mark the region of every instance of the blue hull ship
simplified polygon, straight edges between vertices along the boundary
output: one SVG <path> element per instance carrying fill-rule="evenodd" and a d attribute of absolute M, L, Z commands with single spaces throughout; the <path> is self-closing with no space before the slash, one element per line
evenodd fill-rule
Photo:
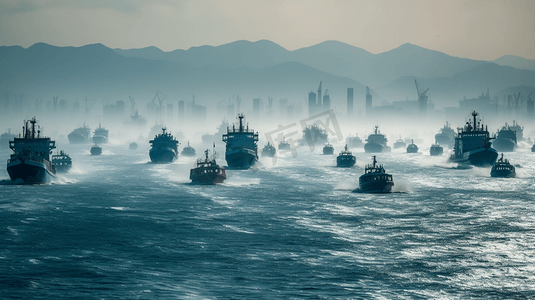
<path fill-rule="evenodd" d="M 257 148 L 258 134 L 248 128 L 248 124 L 245 128 L 243 122 L 244 114 L 238 114 L 239 121 L 238 128 L 236 128 L 235 123 L 231 129 L 227 127 L 227 133 L 223 135 L 222 139 L 226 144 L 226 148 L 225 157 L 228 167 L 232 169 L 248 169 L 255 164 L 258 159 Z"/>
<path fill-rule="evenodd" d="M 453 152 L 449 160 L 451 162 L 463 164 L 469 164 L 480 167 L 486 167 L 494 165 L 498 156 L 497 151 L 491 147 L 489 132 L 480 121 L 478 122 L 477 118 L 478 113 L 474 111 L 472 113 L 473 121 L 466 124 L 464 128 L 460 129 L 455 138 L 455 143 Z"/>
<path fill-rule="evenodd" d="M 34 117 L 32 120 L 25 122 L 23 129 L 23 137 L 16 138 L 12 141 L 9 141 L 9 147 L 14 151 L 7 163 L 7 171 L 12 181 L 19 182 L 26 184 L 41 184 L 48 183 L 56 176 L 56 171 L 50 160 L 51 149 L 55 149 L 55 141 L 51 141 L 49 137 L 40 137 L 40 131 L 35 130 L 36 121 Z"/>
<path fill-rule="evenodd" d="M 166 128 L 162 128 L 162 133 L 156 135 L 154 139 L 148 142 L 153 146 L 149 151 L 150 160 L 154 163 L 170 163 L 178 158 L 178 145 L 179 143 L 170 133 L 166 132 Z"/>

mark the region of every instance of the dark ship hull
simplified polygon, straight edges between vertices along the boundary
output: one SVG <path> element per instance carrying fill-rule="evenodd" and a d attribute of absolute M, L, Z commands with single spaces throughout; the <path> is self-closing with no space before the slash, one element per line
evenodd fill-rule
<path fill-rule="evenodd" d="M 242 148 L 242 149 L 232 151 L 228 151 L 225 153 L 225 157 L 228 167 L 234 169 L 247 169 L 253 166 L 257 159 L 256 155 L 254 150 Z"/>
<path fill-rule="evenodd" d="M 491 146 L 499 152 L 513 152 L 515 149 L 516 145 L 514 141 L 509 139 L 500 138 L 496 138 L 493 142 Z"/>
<path fill-rule="evenodd" d="M 376 181 L 363 183 L 361 182 L 359 185 L 359 192 L 378 193 L 387 193 L 391 192 L 392 188 L 394 185 L 394 183 L 390 181 L 381 181 L 380 180 Z"/>
<path fill-rule="evenodd" d="M 356 161 L 355 157 L 354 156 L 342 157 L 338 156 L 340 157 L 337 157 L 337 167 L 351 167 L 355 165 Z"/>
<path fill-rule="evenodd" d="M 41 162 L 29 160 L 18 160 L 7 163 L 7 170 L 11 180 L 16 181 L 22 180 L 24 184 L 42 184 L 49 183 L 55 176 L 55 170 L 51 167 L 46 167 L 49 165 L 49 161 Z"/>
<path fill-rule="evenodd" d="M 192 184 L 213 185 L 221 183 L 223 183 L 226 178 L 226 176 L 221 174 L 205 173 L 200 175 L 192 176 L 189 178 L 192 180 Z"/>
<path fill-rule="evenodd" d="M 406 150 L 408 154 L 409 153 L 418 153 L 418 147 L 413 146 L 409 145 Z"/>
<path fill-rule="evenodd" d="M 334 153 L 334 148 L 332 147 L 324 147 L 323 150 L 323 154 L 326 155 L 333 155 Z"/>
<path fill-rule="evenodd" d="M 274 157 L 276 153 L 276 151 L 273 147 L 273 149 L 266 149 L 262 150 L 261 155 L 263 157 Z"/>
<path fill-rule="evenodd" d="M 469 164 L 479 167 L 486 167 L 494 165 L 498 157 L 498 153 L 495 149 L 491 148 L 479 148 L 477 149 L 463 153 L 462 157 L 458 158 L 450 158 L 450 162 L 458 163 Z"/>
<path fill-rule="evenodd" d="M 108 143 L 108 138 L 104 136 L 100 135 L 94 135 L 92 139 L 94 143 L 99 144 L 104 144 Z"/>
<path fill-rule="evenodd" d="M 516 172 L 514 172 L 510 170 L 492 170 L 491 173 L 491 177 L 497 177 L 508 178 L 512 178 L 516 176 Z"/>
<path fill-rule="evenodd" d="M 90 151 L 91 155 L 101 155 L 102 153 L 102 148 L 98 147 L 92 147 Z"/>
<path fill-rule="evenodd" d="M 64 165 L 55 165 L 56 174 L 57 173 L 65 173 L 69 172 L 72 167 L 72 165 L 62 164 Z"/>
<path fill-rule="evenodd" d="M 443 148 L 441 147 L 431 147 L 430 150 L 430 155 L 433 156 L 439 156 L 443 154 Z"/>
<path fill-rule="evenodd" d="M 389 150 L 389 148 L 384 146 L 383 144 L 375 143 L 366 143 L 364 146 L 365 152 L 368 153 L 377 153 L 388 152 Z"/>
<path fill-rule="evenodd" d="M 181 155 L 188 157 L 192 157 L 196 156 L 196 153 L 194 149 L 188 150 L 190 149 L 184 148 L 182 152 L 181 151 Z"/>
<path fill-rule="evenodd" d="M 71 133 L 68 135 L 68 139 L 71 144 L 81 144 L 88 143 L 89 141 L 86 137 L 80 134 L 76 133 Z"/>
<path fill-rule="evenodd" d="M 178 155 L 172 148 L 168 147 L 167 148 L 153 149 L 150 150 L 149 153 L 150 158 L 153 163 L 170 163 L 177 159 Z"/>

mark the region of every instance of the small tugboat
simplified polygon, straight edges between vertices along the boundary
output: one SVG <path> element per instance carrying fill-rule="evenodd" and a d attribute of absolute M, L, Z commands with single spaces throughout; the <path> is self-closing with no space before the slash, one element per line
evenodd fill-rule
<path fill-rule="evenodd" d="M 390 192 L 394 184 L 392 175 L 385 172 L 383 165 L 377 165 L 376 156 L 373 156 L 373 163 L 366 165 L 365 169 L 365 173 L 359 179 L 359 189 L 354 191 L 377 193 L 386 193 Z"/>
<path fill-rule="evenodd" d="M 394 149 L 406 148 L 407 145 L 406 144 L 401 138 L 400 136 L 399 140 L 398 138 L 394 144 Z"/>
<path fill-rule="evenodd" d="M 90 150 L 91 155 L 101 155 L 102 153 L 102 148 L 97 144 L 96 144 L 92 146 Z"/>
<path fill-rule="evenodd" d="M 435 145 L 434 143 L 430 148 L 430 155 L 433 156 L 438 156 L 443 154 L 443 147 L 441 146 L 435 141 Z"/>
<path fill-rule="evenodd" d="M 133 142 L 129 144 L 129 149 L 132 150 L 137 150 L 138 148 L 138 144 L 135 142 Z"/>
<path fill-rule="evenodd" d="M 498 130 L 497 136 L 492 144 L 493 148 L 500 152 L 513 152 L 517 145 L 517 137 L 516 132 L 512 130 L 510 126 L 506 122 L 504 126 Z"/>
<path fill-rule="evenodd" d="M 183 156 L 192 157 L 196 155 L 196 152 L 194 148 L 190 146 L 189 142 L 188 140 L 188 145 L 185 147 L 184 148 L 181 153 Z"/>
<path fill-rule="evenodd" d="M 84 122 L 83 126 L 78 128 L 74 130 L 68 135 L 68 139 L 71 144 L 78 144 L 89 143 L 90 141 L 90 135 L 91 131 L 89 127 L 87 127 Z"/>
<path fill-rule="evenodd" d="M 378 131 L 378 126 L 375 126 L 374 131 L 372 134 L 370 134 L 366 140 L 367 142 L 364 146 L 365 152 L 367 153 L 371 153 L 390 152 L 390 148 L 387 144 L 387 139 L 384 134 L 380 133 L 379 129 Z"/>
<path fill-rule="evenodd" d="M 408 145 L 406 149 L 407 153 L 418 153 L 418 149 L 419 149 L 417 145 L 414 144 L 413 140 L 411 140 L 411 144 Z"/>
<path fill-rule="evenodd" d="M 25 121 L 25 126 L 23 126 L 23 136 L 15 137 L 13 141 L 9 141 L 9 147 L 14 152 L 7 161 L 7 171 L 12 181 L 22 180 L 23 184 L 41 184 L 50 182 L 56 176 L 56 171 L 50 160 L 50 151 L 55 148 L 55 141 L 51 141 L 50 138 L 41 136 L 40 130 L 36 130 L 35 125 L 37 121 L 34 116 L 30 121 Z"/>
<path fill-rule="evenodd" d="M 222 183 L 226 178 L 225 169 L 217 165 L 215 158 L 216 154 L 214 145 L 213 155 L 211 161 L 208 156 L 209 150 L 205 150 L 205 154 L 204 158 L 199 158 L 196 163 L 196 167 L 190 170 L 190 178 L 192 181 L 192 183 L 213 185 L 218 183 Z"/>
<path fill-rule="evenodd" d="M 244 126 L 243 121 L 244 117 L 243 113 L 238 115 L 239 121 L 238 128 L 233 124 L 232 130 L 227 127 L 227 133 L 223 135 L 222 139 L 226 144 L 225 158 L 229 168 L 238 169 L 248 169 L 255 164 L 258 159 L 257 151 L 258 133 L 255 133 L 254 130 L 250 130 L 248 126 Z"/>
<path fill-rule="evenodd" d="M 268 142 L 263 148 L 261 152 L 261 156 L 264 157 L 274 157 L 276 153 L 276 149 Z"/>
<path fill-rule="evenodd" d="M 99 126 L 96 130 L 95 128 L 94 134 L 92 138 L 93 142 L 97 144 L 104 144 L 108 143 L 108 135 L 109 131 L 105 128 L 101 127 L 101 125 L 99 122 Z"/>
<path fill-rule="evenodd" d="M 347 145 L 345 145 L 345 147 L 344 151 L 341 152 L 337 158 L 337 167 L 351 167 L 356 164 L 356 159 L 354 155 L 351 154 L 353 153 L 349 151 Z"/>
<path fill-rule="evenodd" d="M 154 163 L 170 163 L 178 158 L 178 146 L 179 142 L 169 133 L 165 131 L 168 129 L 162 127 L 162 133 L 156 135 L 154 139 L 149 141 L 152 147 L 149 152 L 150 159 Z"/>
<path fill-rule="evenodd" d="M 290 144 L 285 140 L 285 137 L 282 138 L 284 139 L 280 142 L 278 146 L 278 150 L 290 150 L 291 148 Z"/>
<path fill-rule="evenodd" d="M 57 173 L 65 173 L 69 171 L 71 169 L 72 165 L 72 160 L 69 155 L 64 152 L 64 150 L 61 150 L 58 154 L 54 155 L 52 155 L 52 161 L 51 161 L 55 168 Z"/>
<path fill-rule="evenodd" d="M 486 167 L 494 165 L 498 156 L 497 152 L 491 145 L 489 133 L 486 127 L 481 122 L 477 120 L 478 113 L 474 111 L 471 114 L 473 118 L 473 122 L 467 122 L 463 128 L 459 128 L 455 140 L 454 149 L 449 161 L 453 163 L 468 164 L 480 167 Z"/>
<path fill-rule="evenodd" d="M 516 176 L 516 172 L 515 167 L 511 165 L 507 159 L 503 159 L 503 152 L 501 156 L 498 160 L 497 160 L 491 171 L 491 177 L 502 177 L 511 178 Z"/>
<path fill-rule="evenodd" d="M 361 148 L 363 147 L 363 143 L 361 138 L 360 138 L 357 133 L 354 137 L 350 136 L 346 138 L 346 143 L 347 143 L 349 148 Z"/>
<path fill-rule="evenodd" d="M 328 143 L 323 147 L 323 154 L 326 155 L 333 155 L 334 153 L 334 148 L 332 144 Z"/>

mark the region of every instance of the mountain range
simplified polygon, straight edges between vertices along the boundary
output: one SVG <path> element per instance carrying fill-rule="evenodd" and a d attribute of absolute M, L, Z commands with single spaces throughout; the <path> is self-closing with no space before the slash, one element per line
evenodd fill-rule
<path fill-rule="evenodd" d="M 465 96 L 474 98 L 489 87 L 492 93 L 516 86 L 533 86 L 535 82 L 535 71 L 529 69 L 527 62 L 523 66 L 520 58 L 492 62 L 459 58 L 410 44 L 404 44 L 399 47 L 383 53 L 373 54 L 363 49 L 335 41 L 327 41 L 313 46 L 290 51 L 270 41 L 262 40 L 256 42 L 238 41 L 219 46 L 204 46 L 166 52 L 154 47 L 138 49 L 112 49 L 100 44 L 95 44 L 78 47 L 58 47 L 38 42 L 27 49 L 17 46 L 0 46 L 0 90 L 16 93 L 25 93 L 38 97 L 50 97 L 57 95 L 79 98 L 87 96 L 110 100 L 125 99 L 127 95 L 137 95 L 138 99 L 151 99 L 156 91 L 164 92 L 176 100 L 189 100 L 194 93 L 199 102 L 207 104 L 225 101 L 238 93 L 243 100 L 261 97 L 287 98 L 291 101 L 306 106 L 307 93 L 315 90 L 322 80 L 324 89 L 328 89 L 334 105 L 340 109 L 345 108 L 346 88 L 354 87 L 356 106 L 363 103 L 366 84 L 372 88 L 374 99 L 397 100 L 416 99 L 415 78 L 423 88 L 430 88 L 429 92 L 438 107 L 454 105 Z"/>

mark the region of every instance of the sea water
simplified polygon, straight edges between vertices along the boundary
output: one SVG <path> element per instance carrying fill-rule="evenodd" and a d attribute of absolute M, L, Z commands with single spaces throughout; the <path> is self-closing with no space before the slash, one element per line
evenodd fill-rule
<path fill-rule="evenodd" d="M 276 160 L 264 158 L 251 170 L 228 170 L 225 184 L 213 186 L 190 185 L 189 172 L 196 159 L 181 157 L 173 164 L 151 164 L 148 155 L 148 144 L 133 151 L 122 145 L 104 145 L 102 156 L 90 156 L 89 145 L 67 145 L 64 149 L 73 159 L 73 170 L 47 185 L 11 185 L 5 166 L 0 171 L 0 298 L 49 298 L 105 299 L 190 298 L 201 299 L 224 298 L 254 299 L 303 298 L 369 298 L 373 299 L 412 298 L 526 298 L 535 296 L 535 155 L 526 149 L 504 155 L 517 167 L 517 179 L 490 178 L 490 168 L 461 168 L 446 162 L 446 156 L 431 157 L 422 146 L 419 154 L 396 152 L 377 155 L 377 159 L 394 178 L 394 192 L 387 194 L 354 193 L 365 165 L 372 162 L 371 154 L 356 150 L 357 164 L 351 168 L 336 168 L 335 156 L 321 155 L 321 147 L 300 149 L 296 152 L 279 153 Z M 10 152 L 3 150 L 0 157 L 4 163 Z M 343 145 L 335 145 L 335 153 L 341 152 Z M 224 159 L 219 157 L 218 164 L 225 165 Z"/>

